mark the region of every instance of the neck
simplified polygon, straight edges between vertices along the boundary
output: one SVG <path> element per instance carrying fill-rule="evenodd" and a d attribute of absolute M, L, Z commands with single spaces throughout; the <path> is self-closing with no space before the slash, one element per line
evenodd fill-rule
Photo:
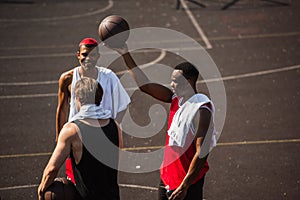
<path fill-rule="evenodd" d="M 194 91 L 187 92 L 186 94 L 182 95 L 182 100 L 183 98 L 182 103 L 186 102 L 189 98 L 190 98 L 197 93 L 196 90 L 192 90 Z"/>
<path fill-rule="evenodd" d="M 92 78 L 97 79 L 98 73 L 98 71 L 96 67 L 85 69 L 81 66 L 79 70 L 79 73 L 81 77 L 88 77 Z"/>

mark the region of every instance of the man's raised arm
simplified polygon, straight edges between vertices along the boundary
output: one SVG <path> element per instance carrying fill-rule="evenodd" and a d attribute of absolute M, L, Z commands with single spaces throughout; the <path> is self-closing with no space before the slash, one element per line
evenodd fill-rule
<path fill-rule="evenodd" d="M 115 50 L 122 55 L 122 57 L 126 65 L 129 70 L 130 75 L 133 77 L 141 91 L 142 91 L 161 101 L 169 103 L 172 101 L 173 92 L 168 88 L 160 84 L 151 82 L 141 69 L 138 67 L 131 55 L 128 51 L 127 45 L 125 45 L 125 47 L 117 49 L 113 49 Z"/>

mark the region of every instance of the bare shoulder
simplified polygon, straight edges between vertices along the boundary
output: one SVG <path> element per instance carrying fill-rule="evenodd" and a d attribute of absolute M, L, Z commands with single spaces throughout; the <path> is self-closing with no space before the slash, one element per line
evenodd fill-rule
<path fill-rule="evenodd" d="M 65 72 L 61 74 L 60 78 L 59 79 L 59 83 L 60 87 L 64 87 L 70 85 L 72 81 L 73 77 L 74 69 L 72 69 L 70 70 Z"/>
<path fill-rule="evenodd" d="M 72 79 L 74 71 L 74 69 L 72 69 L 70 70 L 65 72 L 61 74 L 60 79 L 60 80 L 65 81 L 69 79 Z"/>
<path fill-rule="evenodd" d="M 59 135 L 60 138 L 61 136 L 61 139 L 71 139 L 75 137 L 76 135 L 77 137 L 78 128 L 76 124 L 72 123 L 66 123 L 63 127 Z"/>

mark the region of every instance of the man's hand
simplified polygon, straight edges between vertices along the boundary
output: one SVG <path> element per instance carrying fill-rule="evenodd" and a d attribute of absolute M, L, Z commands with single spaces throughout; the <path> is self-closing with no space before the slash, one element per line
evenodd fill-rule
<path fill-rule="evenodd" d="M 187 187 L 180 187 L 182 186 L 179 187 L 173 192 L 169 198 L 169 200 L 182 200 L 186 197 L 188 189 Z"/>
<path fill-rule="evenodd" d="M 44 200 L 44 193 L 41 189 L 41 185 L 39 185 L 38 190 L 38 199 L 40 200 Z"/>

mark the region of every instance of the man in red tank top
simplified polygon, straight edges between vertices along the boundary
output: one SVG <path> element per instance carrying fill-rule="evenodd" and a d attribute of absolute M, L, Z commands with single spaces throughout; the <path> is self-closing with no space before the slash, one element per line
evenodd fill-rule
<path fill-rule="evenodd" d="M 127 66 L 140 89 L 142 91 L 163 102 L 171 103 L 168 127 L 168 132 L 166 138 L 166 144 L 163 162 L 160 171 L 160 176 L 162 181 L 159 188 L 159 199 L 162 200 L 197 200 L 202 199 L 202 191 L 205 173 L 209 170 L 207 160 L 209 149 L 209 145 L 204 145 L 204 140 L 206 136 L 213 138 L 209 132 L 213 114 L 213 104 L 205 95 L 197 93 L 196 88 L 196 84 L 199 73 L 196 67 L 187 62 L 182 63 L 176 66 L 171 76 L 171 89 L 156 83 L 152 83 L 139 67 L 138 67 L 126 47 L 123 48 L 113 49 L 121 54 Z M 184 115 L 184 109 L 188 107 L 184 104 L 191 101 L 198 105 L 192 118 L 189 117 L 189 114 Z M 206 99 L 202 103 L 201 99 Z M 188 124 L 189 120 L 193 122 Z"/>

